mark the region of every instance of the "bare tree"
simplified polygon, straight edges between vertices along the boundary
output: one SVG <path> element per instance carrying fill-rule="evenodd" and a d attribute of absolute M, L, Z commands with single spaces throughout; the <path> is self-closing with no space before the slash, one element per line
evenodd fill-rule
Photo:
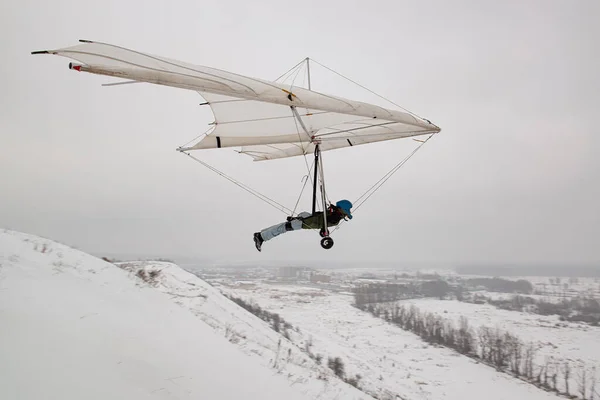
<path fill-rule="evenodd" d="M 345 374 L 344 365 L 344 364 L 340 357 L 331 358 L 331 356 L 328 360 L 328 367 L 339 377 L 343 379 Z"/>
<path fill-rule="evenodd" d="M 536 381 L 538 385 L 541 385 L 543 381 L 542 377 L 545 373 L 545 372 L 547 365 L 543 365 L 545 366 L 540 366 L 538 373 L 536 377 Z"/>
<path fill-rule="evenodd" d="M 406 310 L 405 306 L 396 306 L 396 310 L 395 315 L 396 313 L 395 319 L 395 323 L 397 324 L 404 329 L 404 326 L 406 318 Z"/>
<path fill-rule="evenodd" d="M 315 360 L 318 365 L 321 365 L 322 360 L 323 356 L 320 354 L 318 354 L 315 356 Z"/>
<path fill-rule="evenodd" d="M 520 376 L 521 372 L 521 366 L 523 353 L 521 341 L 515 336 L 507 333 L 505 335 L 505 345 L 508 352 L 508 360 L 510 369 L 516 376 Z"/>
<path fill-rule="evenodd" d="M 497 326 L 494 332 L 493 330 L 493 359 L 492 361 L 496 367 L 499 371 L 503 369 L 507 362 L 508 354 L 507 349 L 505 345 L 505 339 L 507 334 L 503 335 L 501 330 Z"/>
<path fill-rule="evenodd" d="M 431 313 L 426 313 L 423 317 L 423 330 L 421 333 L 422 337 L 428 341 L 431 342 L 435 341 L 434 337 L 435 335 L 436 316 Z"/>
<path fill-rule="evenodd" d="M 596 396 L 596 368 L 595 365 L 592 369 L 591 383 L 590 390 L 590 400 L 594 400 L 594 399 Z"/>
<path fill-rule="evenodd" d="M 530 342 L 528 346 L 526 347 L 525 351 L 524 372 L 525 376 L 529 379 L 533 379 L 533 359 L 534 361 L 536 351 L 533 342 Z"/>
<path fill-rule="evenodd" d="M 562 371 L 563 372 L 563 376 L 565 383 L 565 393 L 568 397 L 570 394 L 569 385 L 569 381 L 571 374 L 571 367 L 568 361 L 564 361 Z"/>
<path fill-rule="evenodd" d="M 390 313 L 388 309 L 389 308 L 384 308 L 383 313 L 383 319 L 386 321 L 390 321 Z"/>
<path fill-rule="evenodd" d="M 459 352 L 469 355 L 475 350 L 475 340 L 472 329 L 470 328 L 469 323 L 467 317 L 461 316 L 459 320 L 459 329 L 456 335 L 456 346 Z"/>
<path fill-rule="evenodd" d="M 415 323 L 415 319 L 416 307 L 412 304 L 407 311 L 406 316 L 406 320 L 405 329 L 413 332 L 413 328 Z"/>
<path fill-rule="evenodd" d="M 279 358 L 281 347 L 281 339 L 279 339 L 278 342 L 277 347 L 277 351 L 275 355 L 275 357 L 273 361 L 273 368 L 278 368 L 279 364 Z"/>
<path fill-rule="evenodd" d="M 443 341 L 444 345 L 452 348 L 458 350 L 459 347 L 457 343 L 456 334 L 456 330 L 452 321 L 447 319 L 443 324 Z"/>
<path fill-rule="evenodd" d="M 281 319 L 279 315 L 280 314 L 275 313 L 273 314 L 272 315 L 272 329 L 279 333 L 280 330 L 280 325 Z"/>
<path fill-rule="evenodd" d="M 559 370 L 559 366 L 557 362 L 555 361 L 553 361 L 551 365 L 552 366 L 551 370 L 552 370 L 551 378 L 552 384 L 552 389 L 555 391 L 557 391 L 557 378 Z"/>
<path fill-rule="evenodd" d="M 545 362 L 543 380 L 542 385 L 546 388 L 550 388 L 549 384 L 548 383 L 549 374 L 549 370 L 552 366 L 551 360 L 547 357 L 546 356 Z"/>
<path fill-rule="evenodd" d="M 305 343 L 305 352 L 310 355 L 312 355 L 311 348 L 313 345 L 313 340 L 312 336 L 309 336 Z"/>
<path fill-rule="evenodd" d="M 478 331 L 478 339 L 479 343 L 480 357 L 485 361 L 490 360 L 491 346 L 490 340 L 491 336 L 491 332 L 490 328 L 482 326 Z"/>
<path fill-rule="evenodd" d="M 584 363 L 583 362 L 579 365 L 578 382 L 578 390 L 583 400 L 587 400 L 586 396 L 587 394 L 587 383 L 588 385 L 587 376 L 587 371 Z"/>

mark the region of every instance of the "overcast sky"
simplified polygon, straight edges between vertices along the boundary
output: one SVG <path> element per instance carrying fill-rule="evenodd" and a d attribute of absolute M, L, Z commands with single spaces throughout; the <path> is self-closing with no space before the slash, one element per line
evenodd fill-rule
<path fill-rule="evenodd" d="M 269 1 L 91 2 L 27 0 L 0 4 L 0 80 L 0 226 L 49 237 L 89 252 L 132 253 L 197 256 L 219 261 L 375 261 L 448 266 L 467 263 L 600 263 L 600 132 L 596 129 L 600 106 L 600 1 L 585 1 Z M 279 221 L 286 216 L 174 150 L 204 131 L 213 118 L 209 108 L 197 106 L 203 100 L 194 92 L 143 84 L 101 88 L 115 79 L 68 71 L 66 58 L 30 55 L 31 51 L 71 46 L 80 38 L 101 41 L 201 65 L 206 65 L 265 79 L 274 79 L 307 55 L 439 125 L 443 129 L 357 212 L 354 219 L 334 233 L 335 245 L 329 252 L 320 248 L 317 232 L 291 232 L 265 244 L 262 254 L 254 249 L 252 233 Z M 354 200 L 419 143 L 406 139 L 323 153 L 330 198 Z M 306 168 L 301 157 L 258 163 L 227 148 L 194 153 L 202 158 L 284 204 L 294 206 Z M 372 98 L 314 65 L 313 89 L 366 101 Z M 310 199 L 304 198 L 302 209 L 310 209 Z"/>

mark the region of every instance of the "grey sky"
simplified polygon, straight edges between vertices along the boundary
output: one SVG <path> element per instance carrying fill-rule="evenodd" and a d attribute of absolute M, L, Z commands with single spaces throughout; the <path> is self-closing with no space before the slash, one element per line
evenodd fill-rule
<path fill-rule="evenodd" d="M 0 97 L 0 177 L 1 183 L 0 226 L 51 237 L 87 251 L 194 255 L 218 260 L 353 261 L 372 260 L 422 264 L 493 263 L 600 263 L 600 184 L 599 137 L 594 124 L 600 104 L 600 4 L 596 1 L 423 1 L 215 2 L 62 2 L 26 1 L 0 5 L 1 92 Z M 28 55 L 30 51 L 74 45 L 78 39 L 96 40 L 185 61 L 272 80 L 308 55 L 439 125 L 443 130 L 358 211 L 354 220 L 336 231 L 334 249 L 322 251 L 315 232 L 292 232 L 266 244 L 259 255 L 252 242 L 252 232 L 280 221 L 285 216 L 173 150 L 203 132 L 213 117 L 208 108 L 197 106 L 202 99 L 193 92 L 142 84 L 108 88 L 99 85 L 113 80 L 67 70 L 67 58 Z M 355 199 L 417 144 L 406 139 L 324 153 L 328 190 L 332 199 Z M 286 205 L 294 205 L 305 170 L 303 158 L 256 163 L 227 149 L 194 153 Z M 366 101 L 373 99 L 315 66 L 313 89 Z"/>

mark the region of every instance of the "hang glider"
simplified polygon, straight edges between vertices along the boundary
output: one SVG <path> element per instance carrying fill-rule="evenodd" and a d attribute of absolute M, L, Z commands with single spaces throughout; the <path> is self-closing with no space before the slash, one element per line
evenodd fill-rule
<path fill-rule="evenodd" d="M 441 129 L 429 121 L 408 112 L 384 108 L 376 105 L 334 96 L 303 88 L 246 76 L 210 67 L 194 65 L 109 44 L 82 40 L 77 45 L 54 50 L 36 51 L 31 54 L 49 54 L 67 57 L 75 61 L 68 64 L 71 70 L 120 78 L 125 81 L 109 84 L 113 85 L 143 82 L 196 91 L 204 98 L 214 114 L 213 130 L 190 147 L 178 148 L 183 152 L 205 149 L 237 147 L 241 153 L 251 156 L 256 161 L 260 161 L 311 154 L 315 155 L 315 178 L 313 194 L 313 210 L 314 214 L 318 178 L 321 183 L 323 210 L 327 209 L 322 165 L 317 166 L 320 152 L 371 143 L 437 133 Z M 325 240 L 328 235 L 327 224 L 325 220 Z"/>
<path fill-rule="evenodd" d="M 298 87 L 291 88 L 283 84 L 249 77 L 204 66 L 197 66 L 108 44 L 82 40 L 78 45 L 61 49 L 36 52 L 32 54 L 52 54 L 70 58 L 78 62 L 69 64 L 72 70 L 197 91 L 205 99 L 215 115 L 214 129 L 198 143 L 186 150 L 226 147 L 241 147 L 241 152 L 250 155 L 256 160 L 265 160 L 313 153 L 315 142 L 319 140 L 321 151 L 439 132 L 440 128 L 428 121 L 402 111 L 387 109 L 374 105 L 324 94 Z M 298 111 L 293 113 L 289 107 L 294 107 Z"/>

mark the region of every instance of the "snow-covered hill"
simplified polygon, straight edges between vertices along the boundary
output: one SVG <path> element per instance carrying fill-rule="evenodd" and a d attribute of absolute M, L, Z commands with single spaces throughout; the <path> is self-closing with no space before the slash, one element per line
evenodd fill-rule
<path fill-rule="evenodd" d="M 173 296 L 178 302 L 194 300 L 183 293 L 165 294 L 138 279 L 129 272 L 84 253 L 46 239 L 5 230 L 0 235 L 0 399 L 11 399 L 287 399 L 317 398 L 290 386 L 289 378 L 261 365 L 261 358 L 251 358 L 186 308 L 174 303 Z M 171 265 L 174 277 L 180 277 L 184 272 Z M 234 326 L 253 323 L 240 319 Z M 305 382 L 312 379 L 300 375 L 296 377 Z M 195 283 L 181 282 L 191 288 Z M 340 398 L 355 398 L 344 394 Z M 224 309 L 217 311 L 227 313 L 231 311 Z"/>
<path fill-rule="evenodd" d="M 312 399 L 371 399 L 373 398 L 337 378 L 333 372 L 323 364 L 328 364 L 326 359 L 320 364 L 306 352 L 306 344 L 313 339 L 296 326 L 286 330 L 289 339 L 276 332 L 265 322 L 242 308 L 222 295 L 220 291 L 196 276 L 171 263 L 163 262 L 140 261 L 117 264 L 122 268 L 141 281 L 145 279 L 158 290 L 170 296 L 174 301 L 185 309 L 190 310 L 241 350 L 266 368 L 270 368 L 286 378 L 295 389 Z M 380 398 L 381 392 L 372 392 Z"/>

